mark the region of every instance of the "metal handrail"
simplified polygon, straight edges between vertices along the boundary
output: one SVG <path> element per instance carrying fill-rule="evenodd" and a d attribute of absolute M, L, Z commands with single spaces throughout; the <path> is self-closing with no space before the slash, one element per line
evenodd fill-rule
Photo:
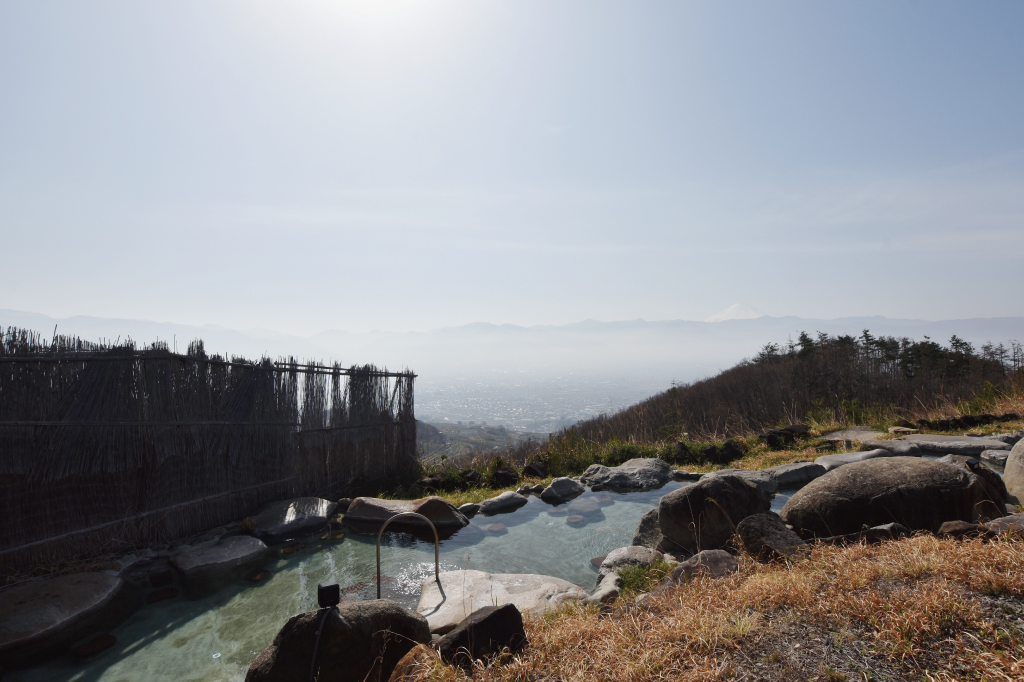
<path fill-rule="evenodd" d="M 376 547 L 377 571 L 377 599 L 381 599 L 381 590 L 380 545 L 382 535 L 387 526 L 398 518 L 405 517 L 417 517 L 425 521 L 432 529 L 435 539 L 435 580 L 441 590 L 441 584 L 439 576 L 439 537 L 435 526 L 428 518 L 421 514 L 414 512 L 402 512 L 388 519 L 381 527 L 378 533 Z"/>

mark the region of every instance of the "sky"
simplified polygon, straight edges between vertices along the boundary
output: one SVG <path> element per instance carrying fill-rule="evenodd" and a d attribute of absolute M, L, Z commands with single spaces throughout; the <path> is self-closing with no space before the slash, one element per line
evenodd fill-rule
<path fill-rule="evenodd" d="M 585 319 L 703 319 L 738 301 L 766 314 L 824 318 L 871 315 L 930 320 L 1024 315 L 1019 278 L 1024 231 L 1024 2 L 604 2 L 600 1 L 304 2 L 32 2 L 0 3 L 0 307 L 60 317 L 84 315 L 271 329 L 305 336 L 323 330 L 421 330 L 468 323 L 563 324 Z"/>

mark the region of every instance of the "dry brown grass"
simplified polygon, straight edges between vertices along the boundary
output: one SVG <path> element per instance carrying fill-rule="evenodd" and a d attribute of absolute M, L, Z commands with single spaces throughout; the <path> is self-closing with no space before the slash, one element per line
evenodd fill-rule
<path fill-rule="evenodd" d="M 699 580 L 646 600 L 622 602 L 611 610 L 577 607 L 527 623 L 531 647 L 505 664 L 477 667 L 472 677 L 488 681 L 695 680 L 718 679 L 841 679 L 1024 680 L 1024 599 L 1024 543 L 1011 540 L 957 542 L 924 535 L 874 546 L 816 546 L 808 557 L 789 565 L 763 565 L 742 557 L 740 572 L 723 580 Z M 423 679 L 462 680 L 465 673 L 440 665 Z"/>

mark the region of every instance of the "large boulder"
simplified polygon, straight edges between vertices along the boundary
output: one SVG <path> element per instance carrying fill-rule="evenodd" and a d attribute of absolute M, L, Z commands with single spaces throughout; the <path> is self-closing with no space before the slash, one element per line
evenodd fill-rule
<path fill-rule="evenodd" d="M 197 546 L 186 546 L 181 548 L 171 557 L 170 562 L 181 575 L 184 586 L 188 595 L 193 598 L 203 597 L 214 592 L 251 569 L 259 567 L 266 559 L 269 551 L 267 545 L 260 540 L 250 536 L 231 536 L 218 541 Z"/>
<path fill-rule="evenodd" d="M 770 497 L 754 484 L 740 477 L 731 475 L 721 475 L 705 478 L 693 485 L 673 491 L 661 498 L 659 505 L 659 523 L 662 536 L 684 550 L 695 553 L 705 549 L 721 548 L 732 537 L 739 522 L 750 515 L 766 511 L 770 508 Z"/>
<path fill-rule="evenodd" d="M 980 520 L 987 520 L 1001 517 L 1006 515 L 1007 490 L 1001 477 L 976 458 L 963 455 L 950 454 L 935 460 L 944 463 L 951 464 L 977 476 L 980 480 L 981 485 L 975 487 L 976 495 L 974 506 Z"/>
<path fill-rule="evenodd" d="M 737 530 L 744 547 L 750 555 L 763 562 L 788 558 L 798 553 L 807 544 L 790 529 L 776 513 L 766 512 L 749 516 L 738 523 Z"/>
<path fill-rule="evenodd" d="M 561 477 L 553 480 L 550 485 L 541 492 L 540 496 L 541 500 L 550 504 L 559 504 L 574 499 L 585 492 L 585 488 L 576 479 L 565 477 Z"/>
<path fill-rule="evenodd" d="M 511 512 L 528 503 L 528 498 L 522 495 L 512 491 L 507 491 L 495 497 L 481 502 L 479 511 L 485 515 L 490 515 Z"/>
<path fill-rule="evenodd" d="M 587 593 L 578 586 L 561 579 L 549 576 L 529 574 L 492 574 L 475 570 L 456 570 L 442 573 L 440 577 L 443 594 L 433 578 L 426 579 L 421 585 L 421 595 L 417 611 L 426 617 L 432 632 L 443 634 L 450 631 L 471 614 L 484 607 L 514 604 L 522 614 L 538 615 L 569 603 L 586 601 Z"/>
<path fill-rule="evenodd" d="M 1014 504 L 1024 504 L 1024 439 L 1015 444 L 1009 454 L 1005 464 L 1003 480 L 1007 489 L 1009 501 Z"/>
<path fill-rule="evenodd" d="M 35 661 L 46 655 L 62 653 L 73 642 L 89 634 L 111 628 L 130 613 L 136 601 L 135 596 L 122 579 L 112 572 L 103 571 L 70 574 L 43 580 L 29 582 L 0 592 L 0 666 Z"/>
<path fill-rule="evenodd" d="M 782 519 L 804 537 L 825 537 L 858 532 L 863 528 L 897 521 L 912 530 L 937 531 L 943 522 L 953 520 L 975 521 L 979 518 L 975 504 L 984 485 L 978 476 L 951 465 L 913 457 L 887 457 L 847 464 L 813 481 L 792 496 L 781 512 Z"/>
<path fill-rule="evenodd" d="M 439 497 L 433 496 L 414 500 L 391 500 L 363 497 L 355 498 L 345 516 L 346 521 L 378 526 L 399 513 L 410 512 L 421 514 L 432 522 L 436 528 L 457 529 L 469 525 L 469 520 L 455 507 Z M 415 517 L 404 517 L 396 521 L 391 525 L 414 526 L 426 527 L 426 523 Z"/>
<path fill-rule="evenodd" d="M 898 456 L 887 450 L 880 448 L 876 448 L 868 451 L 840 453 L 818 457 L 814 463 L 821 465 L 827 472 L 842 466 L 871 459 Z"/>
<path fill-rule="evenodd" d="M 325 618 L 314 664 L 314 676 L 320 682 L 387 682 L 400 659 L 418 643 L 430 644 L 431 637 L 427 621 L 424 617 L 390 600 L 382 599 L 362 602 L 347 602 L 326 611 L 312 611 L 294 616 L 287 621 L 267 648 L 251 663 L 245 678 L 245 682 L 308 682 L 321 617 Z"/>
<path fill-rule="evenodd" d="M 266 506 L 255 518 L 255 526 L 252 534 L 268 542 L 276 542 L 312 533 L 327 525 L 331 517 L 336 511 L 337 503 L 317 497 L 304 497 L 272 503 Z"/>
<path fill-rule="evenodd" d="M 521 650 L 527 643 L 522 615 L 513 603 L 497 606 L 486 606 L 473 613 L 440 638 L 436 644 L 437 651 L 444 662 L 470 670 L 477 659 L 483 659 L 507 651 L 514 654 Z"/>
<path fill-rule="evenodd" d="M 618 466 L 611 468 L 598 464 L 591 465 L 580 478 L 581 482 L 595 490 L 649 490 L 659 488 L 672 479 L 672 467 L 666 462 L 657 458 L 634 458 Z"/>

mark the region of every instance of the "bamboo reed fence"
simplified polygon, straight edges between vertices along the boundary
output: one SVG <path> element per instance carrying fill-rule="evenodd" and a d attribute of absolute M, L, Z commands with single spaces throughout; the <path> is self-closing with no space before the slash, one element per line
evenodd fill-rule
<path fill-rule="evenodd" d="M 0 332 L 0 535 L 0 573 L 6 575 L 40 565 L 100 555 L 130 547 L 144 547 L 191 535 L 253 514 L 270 501 L 298 496 L 338 497 L 356 480 L 385 479 L 415 464 L 416 434 L 412 372 L 393 373 L 368 366 L 345 368 L 335 365 L 206 356 L 201 340 L 191 343 L 186 354 L 174 354 L 162 343 L 139 348 L 132 343 L 93 343 L 58 335 L 47 343 L 32 331 L 10 328 Z"/>

